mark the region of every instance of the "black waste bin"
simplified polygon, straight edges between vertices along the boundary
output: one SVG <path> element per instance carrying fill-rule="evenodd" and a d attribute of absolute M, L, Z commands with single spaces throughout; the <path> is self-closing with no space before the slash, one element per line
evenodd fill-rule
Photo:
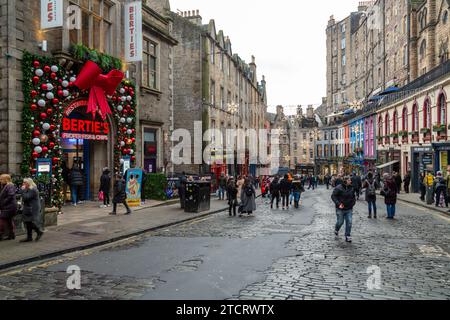
<path fill-rule="evenodd" d="M 184 207 L 186 213 L 198 213 L 210 210 L 211 188 L 211 182 L 195 181 L 197 182 L 189 182 L 186 184 L 185 195 L 185 209 Z"/>

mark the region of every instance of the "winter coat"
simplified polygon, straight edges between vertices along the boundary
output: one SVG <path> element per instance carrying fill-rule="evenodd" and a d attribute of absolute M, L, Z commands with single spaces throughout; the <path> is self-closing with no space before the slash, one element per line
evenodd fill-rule
<path fill-rule="evenodd" d="M 383 190 L 381 191 L 381 195 L 385 197 L 385 204 L 388 205 L 395 205 L 397 201 L 397 195 L 398 191 L 397 186 L 394 180 L 390 179 L 385 181 Z"/>
<path fill-rule="evenodd" d="M 17 211 L 16 191 L 16 187 L 12 184 L 8 184 L 1 189 L 0 194 L 0 218 L 8 219 L 11 218 L 16 215 Z"/>
<path fill-rule="evenodd" d="M 280 187 L 279 180 L 275 179 L 270 185 L 270 193 L 273 195 L 278 195 L 280 191 Z"/>
<path fill-rule="evenodd" d="M 405 186 L 409 186 L 411 181 L 411 177 L 410 175 L 406 175 L 404 179 L 404 181 L 403 181 Z"/>
<path fill-rule="evenodd" d="M 354 190 L 352 186 L 348 186 L 343 184 L 341 184 L 335 188 L 333 192 L 331 197 L 333 202 L 335 203 L 336 209 L 337 209 L 344 210 L 352 210 L 356 203 L 356 199 Z M 341 209 L 339 207 L 343 203 L 344 207 L 345 208 Z"/>
<path fill-rule="evenodd" d="M 39 195 L 39 191 L 36 189 L 28 189 L 26 190 L 22 190 L 21 192 L 23 204 L 23 214 L 22 214 L 24 222 L 31 222 L 40 229 L 42 221 L 41 204 Z"/>
<path fill-rule="evenodd" d="M 111 188 L 111 178 L 109 174 L 109 171 L 107 171 L 103 173 L 100 179 L 100 187 L 99 191 L 106 192 L 104 193 L 109 193 Z"/>
<path fill-rule="evenodd" d="M 227 187 L 227 192 L 229 196 L 229 205 L 232 205 L 237 203 L 237 198 L 238 190 L 234 183 L 230 183 Z"/>
<path fill-rule="evenodd" d="M 352 187 L 356 190 L 361 189 L 362 185 L 362 182 L 361 177 L 357 176 L 353 176 L 351 180 L 352 180 Z"/>
<path fill-rule="evenodd" d="M 444 178 L 442 177 L 437 177 L 434 182 L 434 188 L 435 192 L 438 192 L 438 190 L 446 190 L 446 183 Z"/>
<path fill-rule="evenodd" d="M 396 175 L 395 178 L 395 182 L 398 187 L 400 187 L 402 183 L 402 179 L 400 175 Z"/>
<path fill-rule="evenodd" d="M 221 176 L 219 179 L 219 185 L 221 188 L 225 188 L 227 185 L 226 177 L 225 176 Z"/>
<path fill-rule="evenodd" d="M 287 179 L 283 179 L 280 183 L 279 188 L 282 195 L 289 195 L 292 188 L 292 183 Z"/>
<path fill-rule="evenodd" d="M 378 187 L 379 189 L 379 185 L 375 179 L 368 179 L 364 182 L 363 187 L 364 190 L 365 188 L 365 199 L 367 202 L 372 201 L 376 201 L 376 191 Z M 369 187 L 373 187 L 375 194 L 371 196 L 369 193 Z"/>
<path fill-rule="evenodd" d="M 124 179 L 120 179 L 115 182 L 114 187 L 113 203 L 121 203 L 125 202 L 127 198 L 126 191 L 126 183 Z"/>
<path fill-rule="evenodd" d="M 256 211 L 256 193 L 254 187 L 250 185 L 250 186 L 245 186 L 243 187 L 240 195 L 241 199 L 242 212 L 246 213 Z M 252 188 L 252 194 L 249 198 L 245 192 L 248 187 Z"/>
<path fill-rule="evenodd" d="M 70 182 L 71 186 L 81 186 L 84 184 L 84 180 L 83 175 L 79 169 L 72 169 L 70 173 Z"/>

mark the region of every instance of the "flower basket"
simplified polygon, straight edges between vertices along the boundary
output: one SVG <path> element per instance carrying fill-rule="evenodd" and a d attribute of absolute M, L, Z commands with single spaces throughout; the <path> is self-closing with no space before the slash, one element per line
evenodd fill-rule
<path fill-rule="evenodd" d="M 431 130 L 428 128 L 423 128 L 419 131 L 423 134 L 427 134 L 430 133 Z"/>
<path fill-rule="evenodd" d="M 442 133 L 440 132 L 445 132 L 447 129 L 445 125 L 435 125 L 433 128 L 433 132 Z"/>

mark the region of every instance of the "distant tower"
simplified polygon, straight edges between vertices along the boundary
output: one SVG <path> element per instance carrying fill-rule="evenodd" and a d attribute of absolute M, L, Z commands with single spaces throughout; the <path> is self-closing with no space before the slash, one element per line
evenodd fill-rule
<path fill-rule="evenodd" d="M 307 118 L 309 119 L 313 119 L 314 117 L 314 109 L 313 105 L 309 105 L 307 109 Z"/>
<path fill-rule="evenodd" d="M 297 113 L 298 117 L 301 117 L 299 118 L 303 117 L 303 110 L 301 105 L 300 104 L 297 108 Z"/>

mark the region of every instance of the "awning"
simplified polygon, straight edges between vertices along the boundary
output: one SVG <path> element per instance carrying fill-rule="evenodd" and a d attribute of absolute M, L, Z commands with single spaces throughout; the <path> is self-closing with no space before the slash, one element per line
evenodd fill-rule
<path fill-rule="evenodd" d="M 392 86 L 386 89 L 386 90 L 379 94 L 381 96 L 390 94 L 395 93 L 400 91 L 401 90 L 397 87 Z"/>
<path fill-rule="evenodd" d="M 387 167 L 389 167 L 397 163 L 399 163 L 399 160 L 395 160 L 397 161 L 393 161 L 388 163 L 382 164 L 384 165 L 377 166 L 377 169 L 383 169 Z"/>

